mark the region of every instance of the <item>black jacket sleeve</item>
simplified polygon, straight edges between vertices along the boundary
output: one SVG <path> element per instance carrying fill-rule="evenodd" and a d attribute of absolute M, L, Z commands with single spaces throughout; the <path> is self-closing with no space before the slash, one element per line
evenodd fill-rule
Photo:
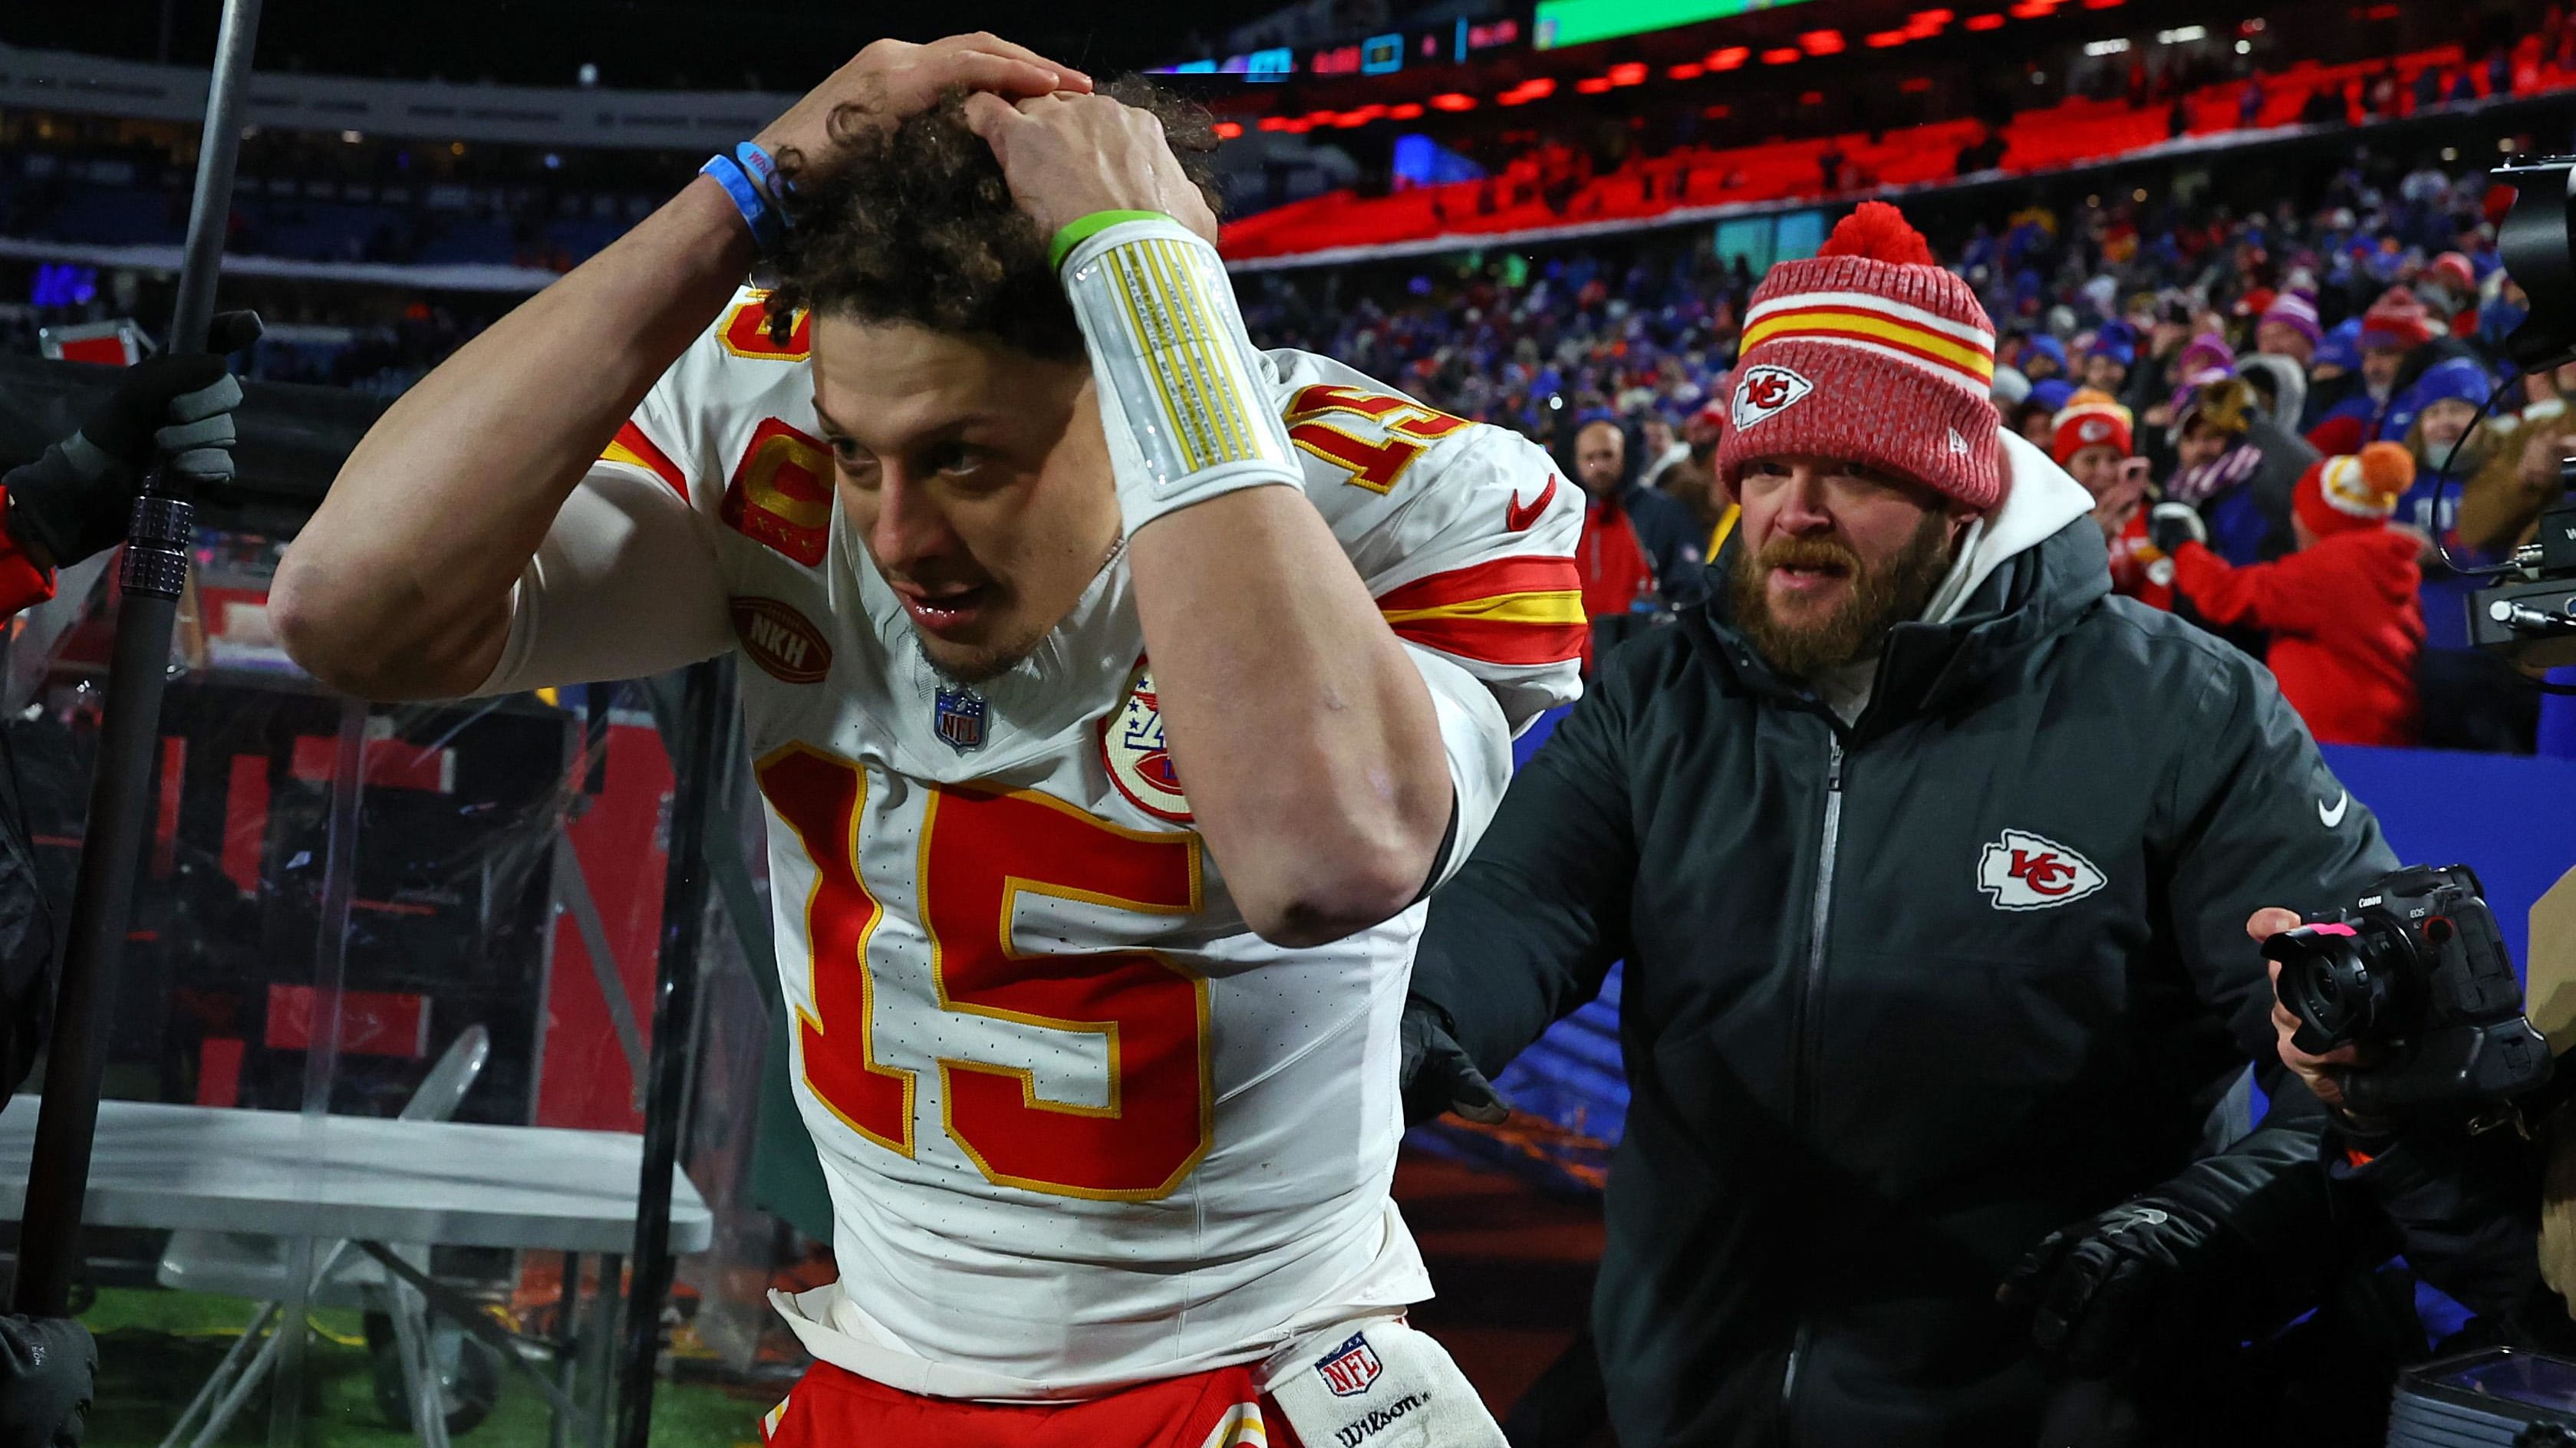
<path fill-rule="evenodd" d="M 2174 943 L 2203 1008 L 2223 1023 L 2270 1098 L 2270 1110 L 2256 1132 L 2185 1171 L 2218 1200 L 2220 1219 L 2243 1239 L 2267 1281 L 2247 1284 L 2258 1297 L 2278 1305 L 2308 1303 L 2342 1256 L 2315 1144 L 2327 1121 L 2326 1109 L 2277 1059 L 2267 967 L 2244 925 L 2257 908 L 2276 905 L 2304 912 L 2350 904 L 2368 882 L 2397 865 L 2372 814 L 2335 780 L 2304 725 L 2263 670 L 2212 644 L 2192 714 L 2197 735 L 2177 751 L 2165 903 Z"/>
<path fill-rule="evenodd" d="M 1555 1021 L 1596 996 L 1610 965 L 1627 953 L 1629 896 L 1638 861 L 1626 769 L 1627 704 L 1613 680 L 1605 687 L 1589 691 L 1517 776 L 1469 862 L 1433 895 L 1411 989 L 1448 1012 L 1458 1042 L 1488 1074 L 1498 1071 Z"/>

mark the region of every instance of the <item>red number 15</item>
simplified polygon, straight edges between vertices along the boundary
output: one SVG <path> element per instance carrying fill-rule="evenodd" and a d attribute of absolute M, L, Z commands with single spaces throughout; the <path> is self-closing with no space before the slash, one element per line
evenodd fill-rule
<path fill-rule="evenodd" d="M 1129 831 L 1042 795 L 932 787 L 926 804 L 913 866 L 938 1003 L 946 1011 L 1100 1039 L 1108 1062 L 1104 1105 L 1048 1099 L 1030 1069 L 956 1058 L 938 1059 L 944 1131 L 989 1180 L 1052 1195 L 1147 1201 L 1168 1195 L 1208 1148 L 1212 1108 L 1206 983 L 1153 951 L 1118 949 L 1053 955 L 1021 948 L 1013 932 L 1020 897 L 1043 896 L 1140 914 L 1179 917 L 1199 911 L 1203 888 L 1196 835 Z M 793 744 L 760 763 L 759 786 L 817 868 L 806 910 L 813 1011 L 798 1011 L 798 1037 L 807 1085 L 837 1116 L 869 1141 L 906 1156 L 914 1154 L 914 1073 L 880 1063 L 873 1038 L 875 977 L 868 946 L 884 913 L 857 873 L 858 833 L 865 820 L 865 775 L 848 763 Z"/>

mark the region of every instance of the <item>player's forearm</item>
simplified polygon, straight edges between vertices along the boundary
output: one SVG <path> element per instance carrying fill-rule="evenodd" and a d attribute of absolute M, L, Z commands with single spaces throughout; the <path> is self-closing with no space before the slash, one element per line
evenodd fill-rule
<path fill-rule="evenodd" d="M 1437 714 L 1429 691 L 1314 508 L 1297 489 L 1273 486 L 1240 491 L 1160 518 L 1133 537 L 1129 556 L 1166 736 L 1200 830 L 1252 928 L 1277 944 L 1320 944 L 1377 923 L 1410 905 L 1429 875 L 1450 817 L 1451 791 Z"/>
<path fill-rule="evenodd" d="M 743 222 L 715 182 L 701 177 L 632 232 L 476 337 L 399 400 L 360 443 L 281 565 L 271 605 L 281 637 L 298 661 L 335 686 L 378 697 L 437 696 L 470 690 L 490 670 L 507 634 L 509 592 L 566 498 L 663 372 L 711 322 L 750 265 L 752 250 Z"/>

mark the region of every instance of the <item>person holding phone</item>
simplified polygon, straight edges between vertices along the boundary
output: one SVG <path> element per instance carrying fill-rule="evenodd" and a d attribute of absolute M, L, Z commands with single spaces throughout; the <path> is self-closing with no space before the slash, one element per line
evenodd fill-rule
<path fill-rule="evenodd" d="M 2169 612 L 2173 605 L 2171 561 L 2151 549 L 2147 534 L 2147 513 L 2159 496 L 2149 479 L 2149 461 L 2134 453 L 2132 411 L 2106 393 L 2089 387 L 2075 393 L 2054 417 L 2050 449 L 2053 459 L 2094 497 L 2093 520 L 2100 526 L 2109 552 L 2114 592 Z"/>

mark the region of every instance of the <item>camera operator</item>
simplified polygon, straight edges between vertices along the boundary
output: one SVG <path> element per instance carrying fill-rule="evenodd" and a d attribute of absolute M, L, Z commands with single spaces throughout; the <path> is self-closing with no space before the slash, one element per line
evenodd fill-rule
<path fill-rule="evenodd" d="M 2357 1042 L 2314 1055 L 2297 1044 L 2303 1021 L 2281 997 L 2282 962 L 2275 958 L 2273 1018 L 2279 1057 L 2331 1111 L 2320 1149 L 2339 1209 L 2385 1252 L 2401 1254 L 2416 1274 L 2476 1314 L 2476 1322 L 2447 1348 L 2508 1344 L 2576 1355 L 2576 1322 L 2562 1293 L 2576 1278 L 2545 1260 L 2543 1220 L 2544 1180 L 2555 1157 L 2576 1168 L 2576 1117 L 2564 1111 L 2545 1116 L 2533 1100 L 2509 1117 L 2492 1095 L 2468 1089 L 2422 1097 L 2405 1112 L 2354 1110 L 2348 1097 L 2374 1095 L 2388 1064 Z M 2248 935 L 2267 943 L 2303 925 L 2298 913 L 2267 907 L 2248 919 Z M 2519 1015 L 2520 995 L 2516 991 L 2506 1011 Z M 2576 1060 L 2559 1062 L 2558 1072 L 2576 1071 Z"/>
<path fill-rule="evenodd" d="M 53 595 L 56 571 L 122 542 L 145 476 L 158 460 L 200 490 L 223 486 L 233 478 L 234 414 L 243 397 L 221 354 L 249 346 L 260 333 L 256 316 L 239 311 L 214 318 L 209 353 L 152 357 L 125 371 L 112 395 L 70 435 L 0 478 L 0 621 Z M 38 882 L 11 775 L 0 780 L 0 1105 L 25 1082 L 50 1027 L 58 958 L 55 926 Z M 89 1331 L 75 1320 L 0 1314 L 0 1448 L 79 1448 L 97 1367 Z"/>

